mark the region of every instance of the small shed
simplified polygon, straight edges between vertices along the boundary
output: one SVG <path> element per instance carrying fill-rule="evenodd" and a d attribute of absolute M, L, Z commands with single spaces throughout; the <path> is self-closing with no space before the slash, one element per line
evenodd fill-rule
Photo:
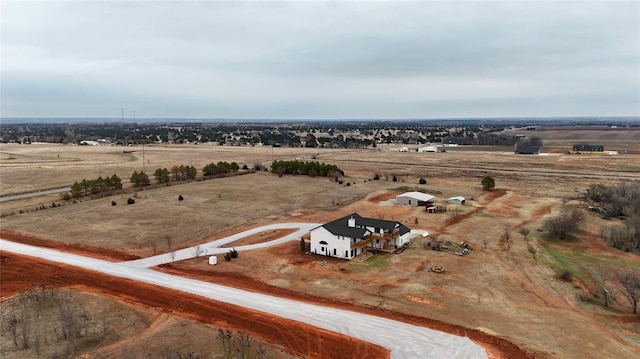
<path fill-rule="evenodd" d="M 217 263 L 217 256 L 210 256 L 209 259 L 209 265 L 216 265 Z"/>
<path fill-rule="evenodd" d="M 420 206 L 424 206 L 428 204 L 433 202 L 434 196 L 425 193 L 419 192 L 408 192 L 401 194 L 396 197 L 396 204 L 401 205 Z"/>
<path fill-rule="evenodd" d="M 466 200 L 465 197 L 461 196 L 457 196 L 449 198 L 447 202 L 450 204 L 463 205 L 464 205 Z"/>

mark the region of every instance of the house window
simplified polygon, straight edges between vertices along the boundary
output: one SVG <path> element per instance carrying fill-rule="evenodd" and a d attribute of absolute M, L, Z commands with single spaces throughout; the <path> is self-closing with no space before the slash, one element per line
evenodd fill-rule
<path fill-rule="evenodd" d="M 334 256 L 337 255 L 337 251 L 336 248 L 334 248 L 333 253 Z"/>
<path fill-rule="evenodd" d="M 325 248 L 323 247 L 321 247 L 321 251 L 324 252 L 325 250 Z"/>
<path fill-rule="evenodd" d="M 345 252 L 345 257 L 349 257 L 349 252 L 347 249 Z"/>

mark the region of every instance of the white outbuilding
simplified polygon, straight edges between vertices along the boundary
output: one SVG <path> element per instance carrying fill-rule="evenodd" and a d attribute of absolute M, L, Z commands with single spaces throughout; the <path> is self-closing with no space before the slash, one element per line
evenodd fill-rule
<path fill-rule="evenodd" d="M 419 206 L 423 206 L 428 203 L 432 202 L 435 197 L 431 195 L 425 193 L 419 192 L 407 192 L 402 194 L 401 194 L 396 197 L 396 204 L 401 205 Z"/>
<path fill-rule="evenodd" d="M 457 196 L 449 198 L 447 202 L 450 204 L 463 205 L 464 205 L 466 200 L 465 197 L 461 196 Z"/>
<path fill-rule="evenodd" d="M 427 146 L 423 147 L 419 147 L 417 150 L 417 152 L 421 153 L 428 152 L 434 153 L 438 152 L 438 148 L 435 146 Z"/>

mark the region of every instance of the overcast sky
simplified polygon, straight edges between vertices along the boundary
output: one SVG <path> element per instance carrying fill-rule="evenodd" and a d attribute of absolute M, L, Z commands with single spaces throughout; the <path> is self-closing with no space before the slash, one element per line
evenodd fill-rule
<path fill-rule="evenodd" d="M 120 117 L 122 107 L 126 118 L 151 118 L 228 118 L 331 119 L 550 116 L 640 116 L 640 3 L 636 1 L 616 2 L 558 2 L 554 1 L 502 2 L 348 2 L 344 1 L 250 2 L 107 1 L 103 2 L 30 2 L 1 0 L 1 117 Z"/>

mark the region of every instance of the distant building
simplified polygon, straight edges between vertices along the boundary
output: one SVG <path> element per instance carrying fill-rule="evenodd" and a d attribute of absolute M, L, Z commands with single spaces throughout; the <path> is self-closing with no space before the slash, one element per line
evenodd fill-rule
<path fill-rule="evenodd" d="M 401 194 L 396 197 L 396 204 L 401 205 L 420 206 L 424 206 L 428 203 L 433 202 L 434 196 L 425 193 L 419 192 L 408 192 Z"/>
<path fill-rule="evenodd" d="M 584 152 L 603 152 L 604 150 L 604 145 L 600 145 L 582 144 L 574 144 L 573 147 L 573 152 L 579 153 Z"/>
<path fill-rule="evenodd" d="M 422 153 L 426 152 L 430 152 L 434 153 L 438 152 L 438 148 L 434 146 L 426 146 L 424 147 L 419 147 L 417 150 L 417 152 Z"/>
<path fill-rule="evenodd" d="M 466 200 L 465 197 L 461 196 L 456 196 L 448 199 L 447 202 L 450 204 L 464 205 Z"/>
<path fill-rule="evenodd" d="M 517 147 L 515 151 L 516 154 L 538 154 L 539 152 L 539 147 L 537 146 L 528 146 L 525 145 L 521 146 L 517 146 Z"/>

